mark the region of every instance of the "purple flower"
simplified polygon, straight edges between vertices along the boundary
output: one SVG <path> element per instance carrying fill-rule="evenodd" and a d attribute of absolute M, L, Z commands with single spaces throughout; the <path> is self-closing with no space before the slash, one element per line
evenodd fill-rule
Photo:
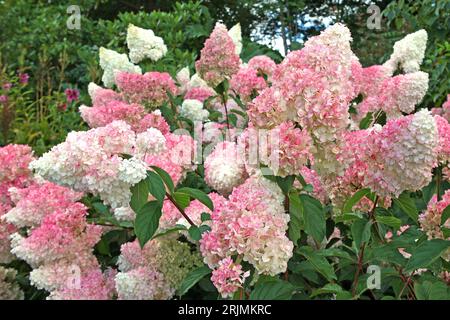
<path fill-rule="evenodd" d="M 28 73 L 20 73 L 19 76 L 19 82 L 22 84 L 27 84 L 29 80 L 29 76 Z"/>
<path fill-rule="evenodd" d="M 79 96 L 79 91 L 76 89 L 71 89 L 69 88 L 65 90 L 65 94 L 68 102 L 70 103 L 70 102 L 78 100 Z"/>
<path fill-rule="evenodd" d="M 8 91 L 10 88 L 11 90 L 12 84 L 13 83 L 6 83 L 2 85 L 2 88 L 6 91 Z"/>
<path fill-rule="evenodd" d="M 8 101 L 8 96 L 6 95 L 0 95 L 0 103 L 7 103 Z"/>

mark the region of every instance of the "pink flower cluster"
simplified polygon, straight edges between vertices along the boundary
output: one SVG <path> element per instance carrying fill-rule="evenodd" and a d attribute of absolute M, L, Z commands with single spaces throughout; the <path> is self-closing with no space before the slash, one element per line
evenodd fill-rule
<path fill-rule="evenodd" d="M 36 287 L 50 292 L 49 299 L 111 299 L 114 293 L 114 288 L 111 284 L 111 272 L 102 274 L 99 264 L 93 253 L 93 247 L 100 239 L 102 232 L 102 227 L 88 224 L 86 220 L 87 208 L 83 204 L 74 202 L 80 196 L 66 189 L 66 195 L 62 194 L 65 188 L 46 183 L 15 192 L 17 197 L 25 197 L 17 201 L 18 209 L 14 213 L 14 221 L 18 222 L 17 226 L 22 226 L 26 223 L 32 225 L 27 237 L 22 236 L 18 233 L 12 234 L 12 253 L 32 266 L 33 270 L 30 274 L 30 282 Z M 39 210 L 39 216 L 34 219 L 30 219 L 29 214 L 24 207 L 31 207 L 29 202 L 35 202 L 37 207 L 32 210 Z M 54 203 L 48 202 L 49 193 L 57 194 L 61 201 L 59 207 Z M 46 202 L 49 206 L 45 207 Z"/>
<path fill-rule="evenodd" d="M 272 59 L 268 57 L 263 55 L 258 55 L 260 56 L 255 56 L 251 58 L 248 62 L 248 67 L 253 69 L 257 71 L 259 75 L 266 75 L 270 81 L 270 79 L 276 67 L 276 64 Z"/>
<path fill-rule="evenodd" d="M 245 280 L 250 274 L 248 271 L 244 272 L 241 265 L 235 264 L 231 258 L 227 257 L 220 261 L 218 268 L 213 271 L 212 274 L 211 280 L 223 298 L 232 297 L 233 293 L 243 286 Z"/>
<path fill-rule="evenodd" d="M 286 237 L 286 233 L 289 216 L 284 212 L 283 203 L 284 197 L 278 186 L 264 178 L 250 177 L 245 183 L 234 189 L 227 202 L 221 210 L 212 215 L 211 231 L 205 233 L 200 241 L 200 249 L 205 261 L 212 269 L 220 266 L 219 262 L 223 259 L 236 255 L 253 265 L 258 273 L 273 275 L 286 271 L 287 262 L 292 255 L 293 243 Z"/>
<path fill-rule="evenodd" d="M 10 235 L 16 231 L 16 227 L 4 220 L 4 215 L 13 207 L 13 202 L 9 193 L 9 188 L 21 188 L 29 186 L 32 182 L 32 177 L 31 172 L 28 168 L 30 162 L 34 159 L 32 151 L 30 147 L 23 145 L 16 145 L 12 144 L 4 147 L 0 147 L 0 263 L 9 263 L 13 258 L 10 252 Z"/>
<path fill-rule="evenodd" d="M 429 239 L 445 239 L 445 238 L 441 227 L 450 228 L 450 218 L 441 225 L 442 215 L 446 207 L 450 205 L 450 190 L 447 190 L 442 197 L 442 198 L 439 202 L 436 195 L 433 196 L 428 205 L 426 211 L 419 216 L 419 220 L 421 228 L 427 235 Z"/>
<path fill-rule="evenodd" d="M 165 102 L 169 100 L 167 93 L 168 92 L 173 95 L 177 95 L 177 88 L 174 81 L 168 73 L 152 72 L 148 72 L 142 75 L 135 73 L 119 72 L 116 76 L 115 80 L 118 88 L 124 97 L 128 102 L 142 104 L 151 109 L 154 109 L 160 106 Z"/>
<path fill-rule="evenodd" d="M 122 153 L 132 155 L 136 139 L 136 135 L 124 121 L 115 121 L 108 125 L 83 132 L 72 132 L 67 136 L 66 141 L 54 147 L 37 160 L 33 161 L 30 165 L 36 172 L 44 178 L 60 185 L 66 186 L 81 192 L 89 192 L 99 196 L 105 203 L 111 205 L 113 208 L 127 206 L 131 196 L 130 187 L 146 177 L 146 166 L 141 159 L 134 157 L 127 159 L 121 158 Z"/>
<path fill-rule="evenodd" d="M 196 63 L 196 69 L 199 74 L 210 86 L 215 87 L 226 79 L 230 79 L 234 74 L 238 72 L 240 64 L 240 59 L 235 50 L 235 45 L 232 39 L 229 35 L 226 26 L 220 23 L 217 23 L 209 38 L 205 42 L 204 47 L 201 51 L 201 58 Z"/>
<path fill-rule="evenodd" d="M 266 81 L 263 77 L 258 75 L 257 70 L 249 67 L 244 67 L 242 65 L 238 72 L 231 77 L 230 84 L 231 90 L 235 92 L 240 97 L 243 102 L 247 102 L 252 100 L 252 96 L 257 94 L 267 87 Z"/>

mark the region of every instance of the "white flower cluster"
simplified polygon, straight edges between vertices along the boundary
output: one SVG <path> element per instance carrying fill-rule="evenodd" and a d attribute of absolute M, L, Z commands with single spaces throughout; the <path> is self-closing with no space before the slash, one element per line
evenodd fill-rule
<path fill-rule="evenodd" d="M 152 61 L 156 61 L 162 58 L 167 52 L 167 48 L 164 41 L 161 37 L 157 37 L 152 30 L 148 29 L 142 29 L 131 24 L 128 26 L 127 37 L 127 44 L 130 51 L 129 54 L 130 60 L 134 63 L 138 63 L 147 58 L 151 59 Z"/>
<path fill-rule="evenodd" d="M 146 166 L 143 161 L 134 157 L 130 159 L 123 159 L 120 154 L 132 154 L 136 137 L 129 125 L 122 121 L 114 121 L 109 125 L 83 132 L 71 132 L 67 137 L 66 141 L 54 147 L 40 158 L 30 163 L 30 168 L 46 179 L 57 184 L 69 187 L 77 191 L 89 192 L 99 196 L 104 202 L 114 208 L 127 206 L 131 196 L 130 187 L 146 176 Z"/>
<path fill-rule="evenodd" d="M 101 47 L 99 53 L 100 65 L 104 72 L 102 78 L 103 82 L 106 87 L 110 88 L 114 85 L 115 81 L 115 76 L 117 72 L 123 72 L 136 73 L 141 74 L 142 72 L 141 67 L 137 66 L 130 62 L 126 54 L 121 54 L 115 51 L 111 50 Z M 95 90 L 93 86 L 91 91 Z"/>
<path fill-rule="evenodd" d="M 181 116 L 190 120 L 194 122 L 197 121 L 204 121 L 208 120 L 209 114 L 209 112 L 205 109 L 203 109 L 203 103 L 197 100 L 191 99 L 187 99 L 185 100 L 184 100 L 180 108 L 180 114 Z"/>
<path fill-rule="evenodd" d="M 242 161 L 238 158 L 237 147 L 235 143 L 228 141 L 217 144 L 212 153 L 205 159 L 205 180 L 208 185 L 222 194 L 229 194 L 235 186 L 237 186 L 245 181 L 246 175 L 245 167 Z"/>
<path fill-rule="evenodd" d="M 390 58 L 384 65 L 384 66 L 388 67 L 392 74 L 399 66 L 404 72 L 408 73 L 415 72 L 420 70 L 420 66 L 424 58 L 427 40 L 428 36 L 426 31 L 422 29 L 414 33 L 408 35 L 394 44 L 394 50 Z"/>
<path fill-rule="evenodd" d="M 140 157 L 145 157 L 145 155 L 156 155 L 166 151 L 166 140 L 163 134 L 158 129 L 151 127 L 144 132 L 137 134 L 136 141 L 136 147 L 135 154 Z"/>
<path fill-rule="evenodd" d="M 416 105 L 421 102 L 426 93 L 428 89 L 429 79 L 429 75 L 425 72 L 420 71 L 416 72 L 410 73 L 404 75 L 403 80 L 401 84 L 401 88 L 397 88 L 397 95 L 399 91 L 402 93 L 396 100 L 398 109 L 402 112 L 408 114 L 414 112 Z M 397 116 L 401 116 L 400 112 Z M 395 92 L 391 93 L 395 95 Z M 388 113 L 388 119 L 390 116 Z"/>
<path fill-rule="evenodd" d="M 242 51 L 243 46 L 242 43 L 242 36 L 240 23 L 239 23 L 235 25 L 228 31 L 228 34 L 231 38 L 235 46 L 235 53 L 239 56 Z"/>

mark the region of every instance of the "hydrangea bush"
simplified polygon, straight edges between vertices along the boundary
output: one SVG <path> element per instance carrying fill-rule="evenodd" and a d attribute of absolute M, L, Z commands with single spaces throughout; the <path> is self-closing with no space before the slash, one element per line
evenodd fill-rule
<path fill-rule="evenodd" d="M 80 107 L 81 116 L 91 129 L 67 134 L 67 139 L 37 159 L 27 145 L 10 145 L 0 148 L 0 264 L 0 298 L 24 298 L 13 267 L 24 263 L 29 271 L 25 275 L 35 290 L 43 290 L 47 299 L 271 299 L 448 299 L 450 248 L 450 165 L 450 100 L 440 108 L 415 110 L 428 88 L 428 75 L 420 70 L 428 37 L 424 29 L 409 35 L 395 44 L 391 57 L 382 65 L 363 67 L 351 49 L 351 35 L 347 27 L 337 23 L 306 42 L 303 49 L 290 52 L 279 65 L 267 56 L 254 56 L 247 63 L 241 60 L 242 41 L 239 24 L 230 29 L 218 22 L 200 53 L 194 69 L 184 68 L 175 75 L 143 69 L 136 63 L 159 60 L 168 52 L 162 36 L 130 24 L 127 35 L 128 55 L 100 47 L 100 65 L 104 71 L 101 84 L 90 83 L 88 89 L 93 105 Z"/>

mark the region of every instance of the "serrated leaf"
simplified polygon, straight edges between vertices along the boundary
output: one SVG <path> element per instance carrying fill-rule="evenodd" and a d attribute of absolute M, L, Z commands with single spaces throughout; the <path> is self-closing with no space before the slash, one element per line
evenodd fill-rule
<path fill-rule="evenodd" d="M 343 291 L 342 287 L 337 284 L 331 283 L 329 283 L 323 287 L 314 291 L 311 295 L 310 298 L 314 297 L 318 295 L 325 294 L 336 294 Z"/>
<path fill-rule="evenodd" d="M 130 190 L 132 194 L 130 202 L 130 206 L 136 214 L 146 203 L 147 203 L 149 190 L 148 189 L 148 182 L 144 179 L 139 182 L 133 186 L 132 186 Z"/>
<path fill-rule="evenodd" d="M 184 187 L 177 190 L 178 193 L 183 193 L 189 195 L 190 197 L 198 200 L 212 211 L 214 211 L 214 206 L 212 201 L 207 194 L 200 190 L 186 187 Z"/>
<path fill-rule="evenodd" d="M 192 271 L 185 277 L 180 286 L 178 294 L 180 296 L 182 296 L 191 288 L 204 277 L 212 272 L 207 266 L 202 266 Z"/>
<path fill-rule="evenodd" d="M 161 205 L 164 200 L 166 191 L 165 186 L 161 178 L 157 173 L 148 170 L 147 175 L 148 187 L 150 194 L 151 194 L 161 203 Z"/>
<path fill-rule="evenodd" d="M 351 233 L 357 249 L 359 249 L 362 243 L 366 243 L 370 240 L 371 234 L 371 225 L 372 223 L 366 219 L 359 219 L 354 222 L 351 227 Z"/>
<path fill-rule="evenodd" d="M 413 250 L 412 255 L 409 260 L 405 268 L 405 272 L 410 272 L 416 270 L 420 268 L 426 268 L 441 256 L 442 252 L 450 247 L 450 241 L 439 239 L 434 239 L 425 241 L 419 245 Z"/>
<path fill-rule="evenodd" d="M 184 209 L 188 207 L 190 203 L 190 196 L 184 193 L 174 192 L 172 195 L 173 198 L 180 207 Z"/>
<path fill-rule="evenodd" d="M 328 281 L 336 280 L 337 278 L 332 265 L 328 261 L 325 257 L 321 256 L 310 247 L 302 247 L 297 250 L 298 253 L 302 255 L 312 264 L 316 271 L 323 275 Z"/>
<path fill-rule="evenodd" d="M 325 238 L 326 233 L 326 229 L 325 212 L 320 202 L 316 199 L 308 195 L 302 194 L 298 197 L 300 197 L 301 203 L 303 207 L 303 215 L 305 231 L 317 241 L 320 242 Z"/>
<path fill-rule="evenodd" d="M 171 177 L 170 176 L 166 171 L 160 168 L 155 166 L 151 166 L 151 167 L 161 178 L 167 187 L 170 193 L 173 193 L 174 189 L 174 184 Z"/>
<path fill-rule="evenodd" d="M 392 227 L 396 229 L 399 229 L 402 223 L 401 220 L 393 216 L 386 216 L 376 215 L 376 221 Z"/>
<path fill-rule="evenodd" d="M 159 221 L 162 214 L 162 208 L 161 204 L 157 201 L 150 201 L 145 204 L 137 213 L 134 225 L 134 230 L 137 237 L 142 248 L 150 240 L 157 230 L 159 225 Z"/>
<path fill-rule="evenodd" d="M 289 194 L 289 210 L 290 218 L 288 231 L 288 235 L 291 241 L 296 244 L 301 235 L 302 219 L 303 211 L 303 207 L 298 194 L 296 190 L 292 190 Z"/>
<path fill-rule="evenodd" d="M 295 290 L 294 286 L 288 282 L 281 280 L 258 282 L 253 290 L 250 295 L 250 300 L 289 300 L 292 296 Z"/>
<path fill-rule="evenodd" d="M 398 198 L 399 199 L 394 199 L 394 201 L 402 210 L 404 212 L 415 222 L 417 222 L 418 216 L 418 211 L 416 207 L 416 205 L 414 201 L 407 192 L 403 192 Z"/>

